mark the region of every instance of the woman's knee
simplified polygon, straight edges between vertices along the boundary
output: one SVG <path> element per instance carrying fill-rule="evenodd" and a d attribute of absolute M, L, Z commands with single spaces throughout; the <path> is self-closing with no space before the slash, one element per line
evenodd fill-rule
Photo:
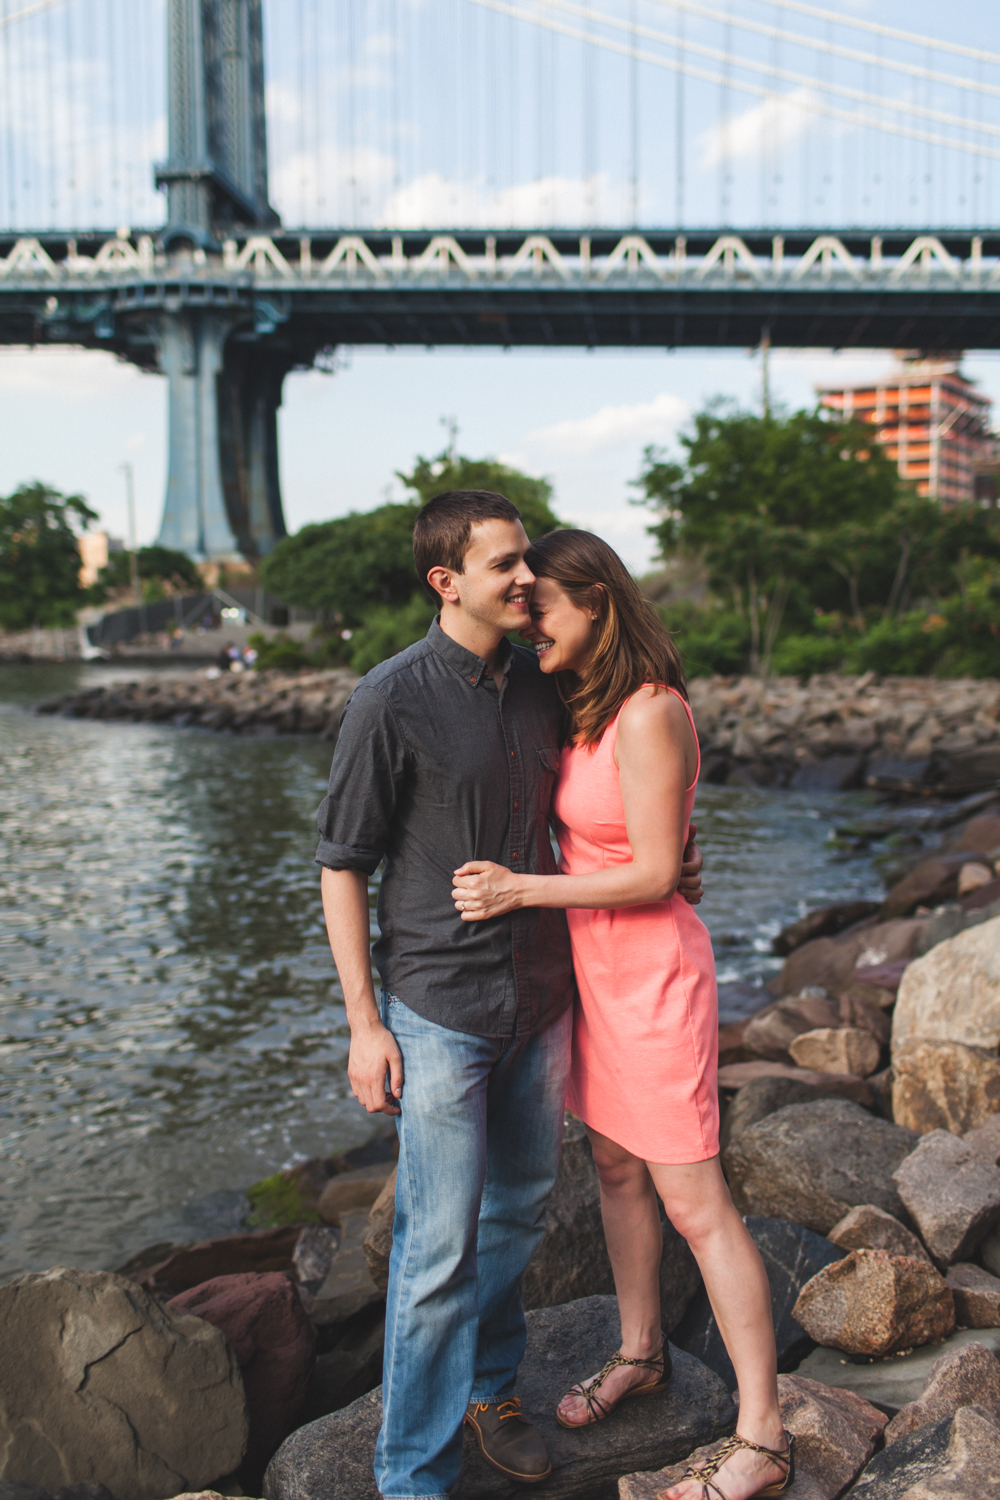
<path fill-rule="evenodd" d="M 644 1161 L 603 1137 L 592 1138 L 592 1152 L 602 1191 L 617 1193 L 628 1192 L 638 1196 L 653 1195 L 652 1181 Z"/>

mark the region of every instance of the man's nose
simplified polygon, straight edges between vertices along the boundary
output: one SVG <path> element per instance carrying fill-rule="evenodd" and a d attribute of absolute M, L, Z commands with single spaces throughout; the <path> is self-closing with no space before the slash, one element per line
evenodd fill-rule
<path fill-rule="evenodd" d="M 522 561 L 516 572 L 515 584 L 519 587 L 527 589 L 532 587 L 536 579 L 527 564 Z"/>

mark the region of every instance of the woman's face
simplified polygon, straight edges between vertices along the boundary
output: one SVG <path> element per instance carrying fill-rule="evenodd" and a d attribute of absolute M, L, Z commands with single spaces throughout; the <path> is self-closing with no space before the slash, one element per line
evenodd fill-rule
<path fill-rule="evenodd" d="M 535 648 L 543 672 L 547 674 L 568 670 L 580 672 L 595 642 L 595 625 L 591 610 L 577 606 L 557 583 L 546 577 L 537 577 L 532 590 L 530 605 L 530 627 L 521 630 L 522 637 Z"/>

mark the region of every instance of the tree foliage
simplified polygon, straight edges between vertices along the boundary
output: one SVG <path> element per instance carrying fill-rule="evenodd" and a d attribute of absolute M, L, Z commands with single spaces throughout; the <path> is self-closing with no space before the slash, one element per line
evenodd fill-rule
<path fill-rule="evenodd" d="M 74 624 L 76 610 L 85 602 L 85 592 L 78 581 L 81 561 L 77 540 L 79 531 L 98 518 L 80 494 L 66 495 L 38 481 L 18 488 L 7 498 L 0 498 L 0 627 L 13 630 L 39 626 L 58 626 Z"/>
<path fill-rule="evenodd" d="M 150 601 L 189 590 L 199 593 L 203 587 L 202 579 L 195 564 L 186 553 L 154 544 L 136 550 L 136 565 L 145 600 Z M 107 565 L 101 569 L 91 591 L 91 597 L 97 602 L 103 602 L 131 584 L 131 554 L 125 550 L 111 554 Z"/>
<path fill-rule="evenodd" d="M 969 614 L 971 595 L 962 578 L 974 562 L 1000 561 L 1000 516 L 977 505 L 946 508 L 901 484 L 895 464 L 874 441 L 867 423 L 835 421 L 821 411 L 762 417 L 714 404 L 696 416 L 690 431 L 681 437 L 682 459 L 676 463 L 649 447 L 637 485 L 660 517 L 650 528 L 664 557 L 700 557 L 719 607 L 731 613 L 734 624 L 724 630 L 717 608 L 710 629 L 731 658 L 739 621 L 745 634 L 747 663 L 752 671 L 791 670 L 796 661 L 803 673 L 866 659 L 858 643 L 868 632 L 887 642 L 902 617 L 925 617 L 935 603 L 955 598 L 957 611 Z M 937 646 L 908 652 L 907 659 L 944 660 Z M 977 652 L 955 642 L 952 659 Z"/>

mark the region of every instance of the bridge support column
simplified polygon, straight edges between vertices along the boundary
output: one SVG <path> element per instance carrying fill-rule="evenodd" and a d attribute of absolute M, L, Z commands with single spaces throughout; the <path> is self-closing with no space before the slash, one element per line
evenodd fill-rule
<path fill-rule="evenodd" d="M 210 312 L 189 311 L 164 316 L 160 329 L 160 362 L 169 386 L 169 450 L 167 492 L 159 544 L 186 552 L 199 561 L 239 561 L 264 556 L 285 533 L 278 467 L 277 416 L 286 364 L 254 344 L 234 344 L 230 339 L 234 324 L 230 317 Z"/>

